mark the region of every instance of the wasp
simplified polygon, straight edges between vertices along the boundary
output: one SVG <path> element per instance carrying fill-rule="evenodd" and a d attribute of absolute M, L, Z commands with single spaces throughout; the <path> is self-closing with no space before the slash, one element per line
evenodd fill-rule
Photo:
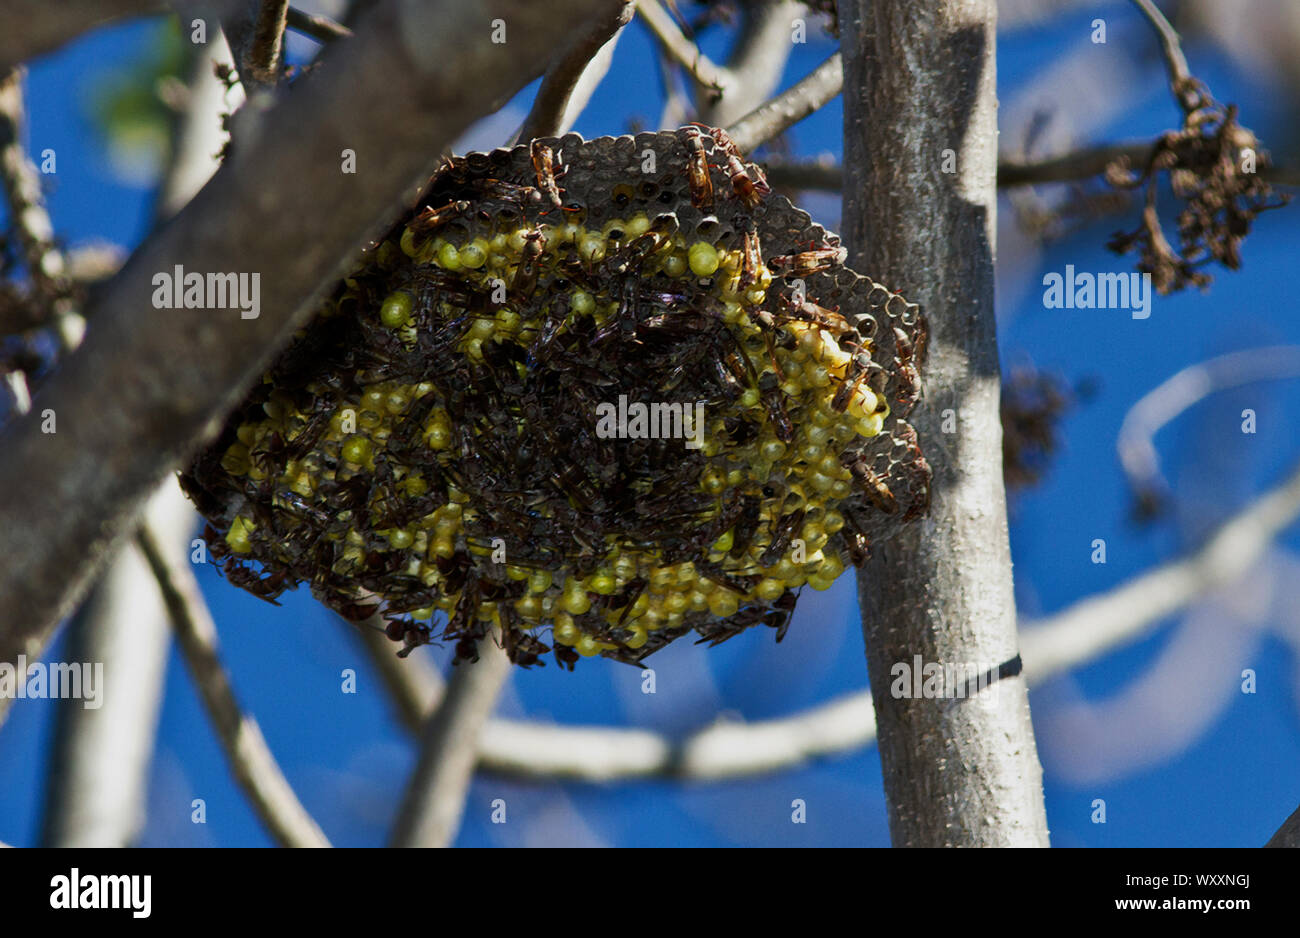
<path fill-rule="evenodd" d="M 460 200 L 450 202 L 437 208 L 427 207 L 412 219 L 408 226 L 418 234 L 429 234 L 451 221 L 464 215 L 471 207 L 468 201 Z"/>
<path fill-rule="evenodd" d="M 792 442 L 794 435 L 793 426 L 785 408 L 780 387 L 780 379 L 774 373 L 766 372 L 759 378 L 759 390 L 778 439 L 786 443 Z"/>
<path fill-rule="evenodd" d="M 531 296 L 536 286 L 541 258 L 546 244 L 545 234 L 539 225 L 527 234 L 522 251 L 522 256 L 514 275 L 511 286 L 511 292 L 516 300 L 522 301 Z"/>
<path fill-rule="evenodd" d="M 693 206 L 706 214 L 713 212 L 713 193 L 711 177 L 701 134 L 696 128 L 687 128 L 686 141 L 689 150 L 688 161 L 688 179 Z"/>
<path fill-rule="evenodd" d="M 484 197 L 504 201 L 513 202 L 522 207 L 538 204 L 542 199 L 542 194 L 537 188 L 530 186 L 524 186 L 492 178 L 480 178 L 473 180 L 472 184 Z"/>
<path fill-rule="evenodd" d="M 736 194 L 749 209 L 757 208 L 763 197 L 770 194 L 771 190 L 761 171 L 754 167 L 752 176 L 746 166 L 739 150 L 726 132 L 719 128 L 709 128 L 710 134 L 723 152 L 727 161 L 726 169 Z"/>
<path fill-rule="evenodd" d="M 847 256 L 847 250 L 842 247 L 826 247 L 818 249 L 812 249 L 794 254 L 774 257 L 768 260 L 768 265 L 774 272 L 786 277 L 801 277 L 827 270 L 839 264 L 843 264 Z"/>
<path fill-rule="evenodd" d="M 876 507 L 888 514 L 896 513 L 898 506 L 897 500 L 885 481 L 868 464 L 866 457 L 860 456 L 848 465 L 855 480 L 860 483 L 867 498 Z"/>
<path fill-rule="evenodd" d="M 647 230 L 605 260 L 604 267 L 607 272 L 614 274 L 623 274 L 633 266 L 638 265 L 669 242 L 679 229 L 679 221 L 674 213 L 663 213 L 656 216 Z"/>
<path fill-rule="evenodd" d="M 860 354 L 853 357 L 839 388 L 831 400 L 831 409 L 842 414 L 846 409 L 853 395 L 866 377 L 868 372 Z"/>
<path fill-rule="evenodd" d="M 554 153 L 550 147 L 538 140 L 534 140 L 530 147 L 530 155 L 537 179 L 539 189 L 551 201 L 555 208 L 563 208 L 563 203 L 560 195 L 561 191 L 556 181 Z"/>
<path fill-rule="evenodd" d="M 742 230 L 742 265 L 738 283 L 743 290 L 756 282 L 763 263 L 762 258 L 760 241 L 753 220 L 747 217 L 741 216 L 736 219 L 736 226 Z"/>
<path fill-rule="evenodd" d="M 808 300 L 799 301 L 794 294 L 785 299 L 787 312 L 781 315 L 787 321 L 796 321 L 809 323 L 826 330 L 837 336 L 850 332 L 854 326 L 838 311 L 825 308 Z"/>
<path fill-rule="evenodd" d="M 759 559 L 760 566 L 769 566 L 777 562 L 786 552 L 796 531 L 800 530 L 806 515 L 806 509 L 799 509 L 781 517 L 774 528 L 771 541 Z"/>

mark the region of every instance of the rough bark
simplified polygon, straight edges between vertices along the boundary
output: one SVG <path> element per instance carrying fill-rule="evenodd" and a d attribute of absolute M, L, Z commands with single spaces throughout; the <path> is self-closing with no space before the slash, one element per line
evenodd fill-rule
<path fill-rule="evenodd" d="M 920 303 L 931 324 L 925 398 L 912 416 L 934 472 L 931 515 L 888 543 L 878 545 L 858 578 L 869 676 L 873 688 L 892 841 L 899 846 L 1048 844 L 1039 764 L 1030 722 L 1024 677 L 1019 672 L 1002 466 L 998 368 L 994 312 L 994 262 L 997 150 L 994 0 L 841 0 L 846 177 L 843 227 L 852 265 Z M 894 664 L 912 665 L 918 654 L 924 664 L 975 664 L 998 678 L 967 699 L 910 699 L 891 693 Z M 955 419 L 955 432 L 944 433 L 946 411 Z"/>

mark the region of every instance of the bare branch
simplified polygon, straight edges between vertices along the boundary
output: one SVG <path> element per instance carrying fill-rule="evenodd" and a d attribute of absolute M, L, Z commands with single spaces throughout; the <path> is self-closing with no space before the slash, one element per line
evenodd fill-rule
<path fill-rule="evenodd" d="M 810 74 L 792 87 L 735 122 L 726 130 L 739 149 L 746 152 L 753 150 L 764 142 L 778 135 L 816 111 L 840 94 L 843 83 L 843 71 L 841 54 L 836 52 Z"/>
<path fill-rule="evenodd" d="M 1198 105 L 1199 97 L 1195 90 L 1195 84 L 1181 47 L 1181 40 L 1177 32 L 1152 0 L 1133 0 L 1134 4 L 1146 18 L 1158 34 L 1170 81 L 1170 86 L 1181 107 L 1186 111 L 1194 110 Z"/>
<path fill-rule="evenodd" d="M 256 722 L 242 712 L 218 653 L 216 629 L 190 568 L 173 563 L 164 553 L 155 534 L 144 524 L 136 535 L 136 542 L 152 570 L 170 614 L 178 642 L 235 778 L 270 834 L 281 846 L 304 847 L 326 847 L 330 844 L 319 827 L 303 807 L 274 759 Z"/>
<path fill-rule="evenodd" d="M 1154 436 L 1163 427 L 1191 407 L 1216 392 L 1257 382 L 1300 377 L 1300 346 L 1276 346 L 1237 351 L 1184 368 L 1145 395 L 1126 413 L 1117 438 L 1117 451 L 1130 485 L 1142 503 L 1153 504 L 1163 498 L 1167 487 L 1160 470 Z"/>
<path fill-rule="evenodd" d="M 515 142 L 525 142 L 538 137 L 561 135 L 569 130 L 577 116 L 585 106 L 596 86 L 608 70 L 616 39 L 635 13 L 635 3 L 628 1 L 614 8 L 606 15 L 598 19 L 546 73 L 526 120 L 515 138 Z"/>
<path fill-rule="evenodd" d="M 67 659 L 102 665 L 105 681 L 97 707 L 87 709 L 79 698 L 59 701 L 40 839 L 42 846 L 125 847 L 134 843 L 146 820 L 146 796 L 165 679 L 171 631 L 168 610 L 158 594 L 153 575 L 138 551 L 129 543 L 122 546 L 68 629 Z M 168 484 L 159 490 L 144 512 L 169 555 L 185 556 L 196 515 L 178 487 Z"/>
<path fill-rule="evenodd" d="M 1288 818 L 1268 842 L 1265 846 L 1271 848 L 1300 848 L 1300 808 L 1297 808 Z"/>
<path fill-rule="evenodd" d="M 701 89 L 709 89 L 716 94 L 725 94 L 733 79 L 726 69 L 719 67 L 707 58 L 692 41 L 685 36 L 659 0 L 637 0 L 637 10 L 666 53 L 683 67 Z"/>
<path fill-rule="evenodd" d="M 438 670 L 417 650 L 405 658 L 398 658 L 397 651 L 401 646 L 387 637 L 384 630 L 386 623 L 382 615 L 376 613 L 364 622 L 355 623 L 339 618 L 346 630 L 360 641 L 379 673 L 392 701 L 396 706 L 398 717 L 409 732 L 418 733 L 440 704 L 444 693 L 444 682 Z"/>
<path fill-rule="evenodd" d="M 792 30 L 796 17 L 807 16 L 808 10 L 798 0 L 752 0 L 739 6 L 740 25 L 730 49 L 724 71 L 730 82 L 723 94 L 719 95 L 697 85 L 695 97 L 699 120 L 714 127 L 729 125 L 770 98 L 780 84 L 793 48 Z"/>
<path fill-rule="evenodd" d="M 15 68 L 0 76 L 0 177 L 10 209 L 11 223 L 18 235 L 35 296 L 40 301 L 42 318 L 52 321 L 63 347 L 70 350 L 79 344 L 84 333 L 85 321 L 71 302 L 63 255 L 55 244 L 53 226 L 45 204 L 38 171 L 26 154 L 23 141 L 25 119 L 22 87 L 23 69 Z"/>
<path fill-rule="evenodd" d="M 327 49 L 323 69 L 262 112 L 211 182 L 167 227 L 140 247 L 95 304 L 88 340 L 43 387 L 29 416 L 9 423 L 0 437 L 0 554 L 8 558 L 0 571 L 0 662 L 38 656 L 55 624 L 73 608 L 101 560 L 149 491 L 208 437 L 364 247 L 434 168 L 439 151 L 481 115 L 490 112 L 537 75 L 569 27 L 604 6 L 603 0 L 571 0 L 562 7 L 511 0 L 490 0 L 471 6 L 453 1 L 388 0 L 366 15 L 354 39 Z M 157 281 L 179 268 L 192 274 L 234 273 L 260 277 L 257 318 L 242 318 L 237 309 L 156 309 Z M 510 43 L 492 43 L 490 23 L 495 18 L 509 23 Z M 362 171 L 340 171 L 350 153 Z"/>
<path fill-rule="evenodd" d="M 243 49 L 239 61 L 239 73 L 242 80 L 251 80 L 257 84 L 270 87 L 278 82 L 283 64 L 283 40 L 289 7 L 289 0 L 260 0 L 247 47 Z"/>
<path fill-rule="evenodd" d="M 350 38 L 353 34 L 351 29 L 323 15 L 306 13 L 291 6 L 287 16 L 287 26 L 320 42 L 327 43 L 340 39 Z"/>
<path fill-rule="evenodd" d="M 456 665 L 441 704 L 429 719 L 422 733 L 420 753 L 390 838 L 391 846 L 447 847 L 451 845 L 459 828 L 469 785 L 472 780 L 480 734 L 496 702 L 512 666 L 507 655 L 489 636 L 478 643 L 478 661 L 465 661 Z"/>

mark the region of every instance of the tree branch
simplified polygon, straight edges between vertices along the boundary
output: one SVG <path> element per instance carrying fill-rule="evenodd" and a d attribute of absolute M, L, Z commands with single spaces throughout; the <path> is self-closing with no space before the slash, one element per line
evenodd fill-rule
<path fill-rule="evenodd" d="M 1046 846 L 1048 840 L 1039 764 L 1030 722 L 1024 675 L 1017 673 L 1016 623 L 1001 464 L 1000 393 L 993 290 L 996 196 L 995 1 L 941 0 L 923 5 L 904 0 L 840 0 L 839 11 L 845 70 L 845 196 L 843 232 L 852 267 L 866 271 L 920 304 L 930 323 L 925 396 L 911 417 L 934 473 L 930 516 L 873 548 L 873 558 L 859 571 L 859 590 L 870 683 L 879 690 L 891 686 L 893 665 L 920 657 L 926 664 L 980 663 L 1000 674 L 995 694 L 954 707 L 947 700 L 874 697 L 892 842 L 899 846 L 982 845 Z M 957 173 L 941 171 L 941 154 L 949 148 L 957 153 Z M 961 415 L 957 435 L 942 432 L 943 413 Z"/>
<path fill-rule="evenodd" d="M 1162 53 L 1170 79 L 1170 86 L 1180 106 L 1187 112 L 1198 106 L 1199 96 L 1194 89 L 1194 82 L 1181 47 L 1181 40 L 1177 32 L 1152 0 L 1131 0 L 1157 32 L 1161 43 Z"/>
<path fill-rule="evenodd" d="M 512 666 L 507 655 L 490 636 L 478 642 L 478 661 L 456 664 L 441 703 L 428 720 L 422 733 L 420 753 L 390 838 L 390 846 L 446 847 L 452 844 L 460 825 L 467 793 L 473 774 L 481 731 L 495 705 Z"/>
<path fill-rule="evenodd" d="M 203 443 L 372 237 L 378 234 L 436 165 L 438 153 L 474 120 L 491 111 L 538 74 L 569 27 L 603 7 L 603 0 L 571 0 L 561 8 L 515 0 L 487 0 L 479 4 L 389 0 L 365 16 L 354 40 L 325 50 L 325 67 L 272 105 L 240 140 L 210 184 L 167 227 L 140 247 L 93 307 L 87 340 L 42 389 L 29 416 L 9 423 L 0 437 L 0 554 L 8 558 L 0 571 L 0 662 L 38 656 L 56 623 L 71 610 L 107 551 L 153 487 Z M 155 280 L 177 268 L 202 275 L 229 272 L 260 276 L 260 316 L 244 320 L 235 309 L 154 309 Z M 491 42 L 491 20 L 508 22 L 508 43 Z M 359 172 L 341 172 L 345 151 L 355 155 Z"/>
<path fill-rule="evenodd" d="M 586 105 L 595 87 L 608 71 L 616 38 L 635 14 L 635 3 L 628 0 L 596 20 L 546 73 L 526 120 L 515 138 L 516 143 L 529 141 L 538 137 L 561 135 L 569 130 L 577 116 Z"/>
<path fill-rule="evenodd" d="M 740 150 L 748 152 L 781 133 L 822 107 L 842 92 L 843 72 L 841 54 L 837 51 L 815 70 L 791 88 L 755 109 L 728 127 L 727 131 Z"/>
<path fill-rule="evenodd" d="M 242 712 L 218 653 L 216 629 L 190 568 L 170 562 L 154 534 L 146 524 L 136 534 L 136 542 L 151 569 L 170 614 L 178 642 L 237 782 L 272 837 L 283 847 L 326 847 L 330 844 L 319 827 L 303 807 L 274 759 L 256 722 Z"/>
<path fill-rule="evenodd" d="M 654 35 L 663 50 L 675 61 L 683 67 L 701 89 L 710 89 L 717 94 L 724 94 L 733 81 L 727 70 L 716 65 L 703 54 L 696 45 L 683 34 L 668 12 L 658 0 L 637 0 L 637 9 L 646 25 Z"/>
<path fill-rule="evenodd" d="M 1288 818 L 1268 842 L 1265 846 L 1269 848 L 1300 848 L 1300 806 Z"/>
<path fill-rule="evenodd" d="M 351 29 L 323 15 L 306 13 L 291 6 L 287 16 L 287 26 L 322 43 L 327 43 L 340 39 L 350 38 L 353 34 Z"/>

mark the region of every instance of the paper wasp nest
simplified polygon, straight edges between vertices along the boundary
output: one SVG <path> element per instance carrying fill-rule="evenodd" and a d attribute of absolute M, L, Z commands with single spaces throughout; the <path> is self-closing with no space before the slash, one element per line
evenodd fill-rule
<path fill-rule="evenodd" d="M 577 134 L 452 159 L 429 182 L 416 211 L 368 253 L 230 420 L 222 436 L 181 478 L 208 520 L 207 538 L 231 581 L 267 598 L 305 581 L 322 601 L 356 618 L 379 604 L 406 648 L 435 639 L 453 640 L 463 658 L 496 626 L 513 661 L 527 665 L 552 648 L 562 664 L 598 654 L 633 663 L 690 630 L 715 643 L 761 622 L 783 634 L 800 587 L 826 588 L 876 540 L 926 509 L 930 474 L 905 415 L 918 394 L 925 333 L 916 305 L 844 267 L 840 242 L 782 197 L 770 195 L 758 169 L 742 161 L 724 134 L 692 128 L 584 142 Z"/>

